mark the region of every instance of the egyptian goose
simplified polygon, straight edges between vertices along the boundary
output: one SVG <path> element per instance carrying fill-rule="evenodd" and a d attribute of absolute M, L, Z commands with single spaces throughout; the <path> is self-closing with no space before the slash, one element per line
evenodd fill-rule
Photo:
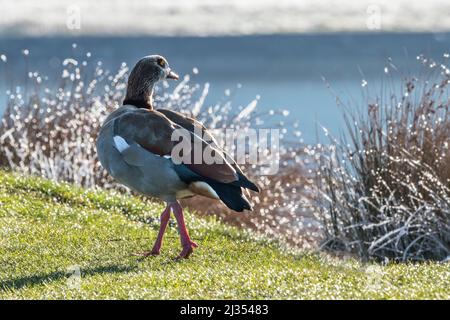
<path fill-rule="evenodd" d="M 183 249 L 177 258 L 188 258 L 197 244 L 190 239 L 184 220 L 183 211 L 178 199 L 199 195 L 220 200 L 228 207 L 236 211 L 251 210 L 251 206 L 243 192 L 243 188 L 259 192 L 258 187 L 246 177 L 239 167 L 217 144 L 213 137 L 199 121 L 177 112 L 169 110 L 153 108 L 153 98 L 154 87 L 157 82 L 164 79 L 179 79 L 178 75 L 171 70 L 166 59 L 158 55 L 150 55 L 139 60 L 129 75 L 127 90 L 123 105 L 109 115 L 103 124 L 98 136 L 96 144 L 99 160 L 108 173 L 122 184 L 142 194 L 160 199 L 168 203 L 162 213 L 160 228 L 156 241 L 151 251 L 142 253 L 143 256 L 159 255 L 164 234 L 172 210 L 177 222 Z M 171 154 L 178 141 L 172 141 L 173 132 L 180 129 L 188 132 L 190 144 L 200 143 L 202 150 L 209 148 L 220 161 L 207 164 L 203 160 L 199 163 L 195 161 L 174 161 Z M 202 139 L 197 132 L 204 134 Z M 189 154 L 188 158 L 193 159 L 193 155 Z"/>

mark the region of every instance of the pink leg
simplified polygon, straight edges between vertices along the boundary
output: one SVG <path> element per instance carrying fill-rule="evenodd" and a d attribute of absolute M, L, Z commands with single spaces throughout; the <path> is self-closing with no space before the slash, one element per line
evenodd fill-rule
<path fill-rule="evenodd" d="M 182 251 L 177 258 L 188 258 L 192 253 L 194 248 L 198 247 L 198 245 L 190 239 L 185 223 L 184 219 L 183 210 L 181 206 L 178 202 L 173 202 L 171 204 L 178 226 L 180 235 L 181 243 L 183 247 Z"/>
<path fill-rule="evenodd" d="M 136 255 L 145 257 L 151 255 L 155 256 L 160 254 L 160 251 L 163 240 L 163 237 L 168 223 L 170 219 L 170 214 L 171 208 L 169 204 L 167 204 L 167 205 L 160 217 L 160 227 L 158 235 L 153 247 L 151 251 L 143 252 L 145 253 L 136 254 Z"/>

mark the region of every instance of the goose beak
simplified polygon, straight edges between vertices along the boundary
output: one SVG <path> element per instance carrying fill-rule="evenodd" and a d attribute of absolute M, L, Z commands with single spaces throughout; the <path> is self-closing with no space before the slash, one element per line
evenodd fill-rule
<path fill-rule="evenodd" d="M 177 74 L 171 70 L 169 68 L 169 71 L 166 77 L 166 79 L 180 80 L 179 79 L 179 78 L 178 74 Z"/>

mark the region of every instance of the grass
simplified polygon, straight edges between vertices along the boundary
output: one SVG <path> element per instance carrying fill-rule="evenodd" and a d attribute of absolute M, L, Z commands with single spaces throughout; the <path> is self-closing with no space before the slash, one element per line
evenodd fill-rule
<path fill-rule="evenodd" d="M 26 177 L 0 171 L 0 299 L 124 299 L 128 298 L 165 299 L 339 299 L 355 299 L 450 298 L 450 264 L 427 263 L 419 264 L 393 264 L 385 266 L 374 264 L 363 264 L 353 259 L 340 259 L 322 254 L 284 250 L 279 244 L 223 224 L 212 218 L 198 218 L 188 213 L 187 221 L 192 237 L 201 245 L 189 260 L 176 261 L 172 258 L 177 255 L 180 247 L 175 225 L 170 225 L 162 253 L 159 257 L 140 259 L 129 254 L 150 248 L 158 230 L 158 218 L 163 206 L 134 197 L 103 191 L 89 191 L 66 184 L 54 183 L 40 178 Z M 77 265 L 81 272 L 81 282 L 73 282 L 67 270 Z"/>

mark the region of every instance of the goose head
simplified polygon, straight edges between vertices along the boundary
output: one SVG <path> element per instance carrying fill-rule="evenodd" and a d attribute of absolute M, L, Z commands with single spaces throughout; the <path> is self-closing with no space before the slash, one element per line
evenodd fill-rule
<path fill-rule="evenodd" d="M 152 97 L 155 84 L 161 80 L 169 79 L 178 80 L 179 76 L 169 67 L 169 64 L 165 58 L 159 55 L 150 55 L 142 58 L 136 63 L 129 76 L 128 81 L 126 97 L 123 104 L 131 104 L 137 107 L 152 109 Z"/>

